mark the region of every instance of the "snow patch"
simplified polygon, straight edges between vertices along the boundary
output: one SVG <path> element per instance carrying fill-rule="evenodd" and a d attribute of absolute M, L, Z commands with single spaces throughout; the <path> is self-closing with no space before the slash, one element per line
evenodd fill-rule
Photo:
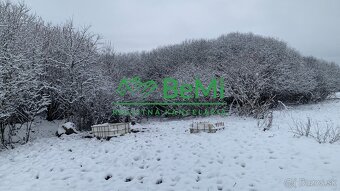
<path fill-rule="evenodd" d="M 106 141 L 94 139 L 83 139 L 80 135 L 66 136 L 61 139 L 55 137 L 39 139 L 11 150 L 7 150 L 0 153 L 0 190 L 11 190 L 15 191 L 26 190 L 80 190 L 165 190 L 291 190 L 299 182 L 290 182 L 295 180 L 326 181 L 335 184 L 322 187 L 298 187 L 294 190 L 338 190 L 336 186 L 340 181 L 340 143 L 328 144 L 319 144 L 315 140 L 303 137 L 295 138 L 289 128 L 292 118 L 311 119 L 320 121 L 331 120 L 336 124 L 340 124 L 340 120 L 338 112 L 340 108 L 340 100 L 333 100 L 316 104 L 306 105 L 273 112 L 273 127 L 267 131 L 257 128 L 257 120 L 250 118 L 232 117 L 234 116 L 222 117 L 196 118 L 189 120 L 157 121 L 153 120 L 136 126 L 146 131 L 142 132 L 129 134 Z M 225 130 L 212 134 L 205 133 L 199 134 L 191 134 L 187 131 L 193 121 L 222 121 L 226 126 Z"/>

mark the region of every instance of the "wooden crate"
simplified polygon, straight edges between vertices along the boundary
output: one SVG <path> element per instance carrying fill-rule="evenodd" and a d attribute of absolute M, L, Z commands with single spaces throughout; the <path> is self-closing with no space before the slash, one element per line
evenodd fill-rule
<path fill-rule="evenodd" d="M 110 138 L 116 136 L 120 136 L 130 132 L 130 124 L 128 123 L 117 123 L 109 124 L 111 123 L 107 123 L 103 124 L 100 124 L 91 126 L 94 136 L 98 138 Z"/>
<path fill-rule="evenodd" d="M 215 133 L 219 130 L 221 130 L 225 128 L 224 126 L 224 122 L 220 122 L 213 124 L 214 123 L 204 122 L 195 122 L 191 124 L 190 133 L 195 133 L 204 132 L 211 133 Z"/>

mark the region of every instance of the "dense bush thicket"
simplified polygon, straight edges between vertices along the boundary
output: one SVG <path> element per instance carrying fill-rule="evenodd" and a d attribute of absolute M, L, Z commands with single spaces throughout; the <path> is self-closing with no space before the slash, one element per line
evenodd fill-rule
<path fill-rule="evenodd" d="M 340 71 L 338 66 L 312 57 L 304 57 L 281 41 L 256 35 L 235 33 L 225 35 L 213 40 L 193 40 L 170 46 L 161 47 L 151 51 L 145 52 L 122 54 L 115 53 L 109 45 L 100 45 L 98 36 L 89 32 L 88 28 L 76 30 L 71 21 L 59 26 L 52 25 L 43 21 L 38 17 L 29 13 L 29 9 L 25 5 L 0 2 L 0 140 L 5 144 L 5 137 L 11 133 L 16 123 L 26 124 L 27 132 L 25 141 L 29 140 L 30 125 L 36 115 L 44 115 L 48 120 L 61 119 L 73 120 L 80 128 L 87 129 L 91 124 L 112 121 L 112 107 L 111 102 L 124 100 L 155 101 L 164 101 L 162 97 L 162 91 L 157 91 L 150 97 L 129 94 L 124 97 L 120 97 L 115 90 L 121 79 L 138 76 L 143 80 L 153 80 L 161 84 L 163 78 L 168 77 L 176 78 L 181 83 L 191 83 L 198 77 L 206 86 L 213 77 L 224 77 L 225 91 L 226 98 L 208 101 L 221 101 L 229 103 L 232 109 L 239 114 L 258 116 L 269 107 L 274 106 L 276 101 L 301 103 L 306 102 L 323 100 L 331 93 L 340 90 Z M 199 98 L 203 101 L 208 98 Z"/>
<path fill-rule="evenodd" d="M 333 63 L 329 63 L 312 57 L 304 57 L 285 43 L 272 38 L 267 38 L 249 33 L 249 34 L 232 33 L 213 40 L 195 40 L 187 41 L 177 45 L 162 47 L 149 52 L 129 54 L 117 54 L 114 60 L 115 69 L 121 71 L 115 74 L 119 80 L 125 76 L 137 75 L 146 80 L 151 79 L 156 80 L 160 85 L 162 79 L 169 76 L 176 78 L 181 82 L 189 83 L 193 83 L 195 78 L 199 78 L 207 85 L 213 77 L 223 77 L 225 84 L 225 91 L 226 99 L 213 101 L 223 101 L 232 104 L 238 114 L 252 115 L 257 117 L 261 116 L 266 109 L 273 106 L 279 101 L 286 103 L 303 103 L 322 100 L 332 93 L 339 90 L 340 84 L 340 73 L 339 66 Z M 160 92 L 145 101 L 163 100 Z M 140 100 L 141 98 L 134 97 Z"/>

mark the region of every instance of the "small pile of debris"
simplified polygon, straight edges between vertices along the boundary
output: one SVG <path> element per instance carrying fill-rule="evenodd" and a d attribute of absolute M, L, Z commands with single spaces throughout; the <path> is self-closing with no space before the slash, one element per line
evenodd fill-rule
<path fill-rule="evenodd" d="M 68 135 L 73 134 L 77 134 L 76 126 L 75 124 L 71 122 L 66 122 L 68 123 L 64 123 L 61 127 L 59 127 L 56 133 L 56 137 L 57 136 L 59 137 L 64 134 Z"/>

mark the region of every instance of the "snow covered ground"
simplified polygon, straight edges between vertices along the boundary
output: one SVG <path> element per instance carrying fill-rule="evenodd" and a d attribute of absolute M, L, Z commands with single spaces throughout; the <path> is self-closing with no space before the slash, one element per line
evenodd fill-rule
<path fill-rule="evenodd" d="M 148 190 L 254 190 L 340 190 L 340 143 L 330 144 L 319 144 L 314 139 L 305 137 L 297 138 L 290 132 L 289 125 L 293 125 L 293 119 L 304 121 L 309 117 L 314 121 L 322 123 L 330 123 L 340 126 L 340 100 L 329 100 L 319 104 L 302 106 L 291 108 L 285 111 L 275 111 L 272 129 L 264 132 L 256 126 L 256 119 L 235 117 L 212 117 L 201 119 L 192 119 L 173 121 L 152 121 L 138 126 L 147 130 L 146 132 L 131 134 L 106 141 L 81 138 L 81 135 L 63 136 L 61 138 L 49 137 L 38 139 L 14 149 L 0 152 L 0 190 L 25 190 L 30 191 L 41 190 L 45 191 L 64 190 L 87 190 L 96 191 L 129 190 L 133 191 Z M 200 120 L 214 122 L 223 121 L 226 125 L 226 129 L 213 134 L 191 134 L 187 131 L 191 122 Z"/>

